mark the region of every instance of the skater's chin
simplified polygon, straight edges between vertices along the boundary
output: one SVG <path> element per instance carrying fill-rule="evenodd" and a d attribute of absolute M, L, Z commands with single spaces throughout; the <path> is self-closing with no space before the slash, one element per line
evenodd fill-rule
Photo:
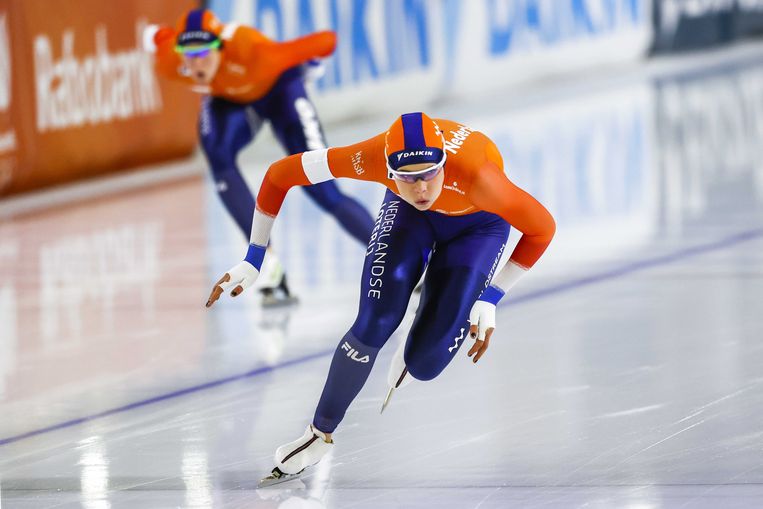
<path fill-rule="evenodd" d="M 425 200 L 417 200 L 412 203 L 413 206 L 419 210 L 427 210 L 432 207 L 433 202 L 432 200 L 428 200 L 424 199 Z"/>

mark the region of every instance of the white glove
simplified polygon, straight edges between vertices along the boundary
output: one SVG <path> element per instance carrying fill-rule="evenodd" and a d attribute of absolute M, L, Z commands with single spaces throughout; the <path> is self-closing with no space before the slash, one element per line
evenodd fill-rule
<path fill-rule="evenodd" d="M 495 328 L 495 315 L 496 305 L 485 301 L 477 300 L 472 307 L 470 312 L 469 321 L 471 326 L 470 330 L 472 338 L 484 342 L 487 330 Z"/>
<path fill-rule="evenodd" d="M 475 343 L 468 352 L 469 357 L 474 356 L 473 362 L 477 362 L 482 356 L 488 348 L 490 339 L 495 327 L 495 312 L 496 306 L 488 301 L 477 300 L 472 307 L 469 318 L 470 326 L 470 334 L 471 338 L 476 340 Z"/>
<path fill-rule="evenodd" d="M 149 53 L 155 53 L 157 49 L 156 44 L 154 38 L 161 26 L 153 24 L 151 25 L 147 25 L 143 30 L 142 38 L 142 42 L 143 50 Z"/>
<path fill-rule="evenodd" d="M 229 277 L 227 281 L 223 281 L 218 285 L 225 291 L 232 290 L 239 286 L 244 290 L 252 286 L 257 279 L 259 272 L 252 264 L 246 261 L 242 261 L 228 271 L 227 274 Z"/>
<path fill-rule="evenodd" d="M 228 271 L 215 285 L 205 307 L 210 307 L 220 296 L 224 292 L 230 291 L 231 296 L 235 297 L 254 284 L 257 279 L 259 272 L 252 264 L 246 261 L 242 261 Z"/>

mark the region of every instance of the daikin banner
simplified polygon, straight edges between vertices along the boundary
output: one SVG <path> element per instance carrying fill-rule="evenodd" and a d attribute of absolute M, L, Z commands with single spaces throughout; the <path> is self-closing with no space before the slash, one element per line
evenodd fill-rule
<path fill-rule="evenodd" d="M 651 0 L 269 0 L 210 0 L 208 4 L 225 22 L 232 21 L 257 27 L 267 35 L 278 40 L 290 39 L 316 30 L 331 29 L 338 33 L 338 48 L 334 55 L 325 61 L 325 74 L 314 84 L 322 118 L 337 119 L 367 113 L 397 112 L 417 108 L 431 100 L 467 97 L 485 92 L 495 93 L 510 85 L 527 83 L 564 71 L 592 69 L 602 65 L 635 60 L 645 56 L 650 46 L 652 29 Z"/>

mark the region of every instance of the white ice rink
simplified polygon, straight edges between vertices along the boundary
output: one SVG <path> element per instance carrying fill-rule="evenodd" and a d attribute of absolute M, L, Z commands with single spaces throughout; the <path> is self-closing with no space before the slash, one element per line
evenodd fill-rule
<path fill-rule="evenodd" d="M 302 479 L 271 489 L 256 490 L 257 481 L 271 470 L 274 447 L 298 437 L 313 414 L 335 345 L 354 319 L 363 251 L 299 191 L 291 192 L 273 238 L 302 302 L 295 308 L 263 312 L 254 293 L 204 309 L 210 285 L 244 254 L 245 243 L 226 215 L 208 182 L 197 176 L 78 203 L 12 214 L 7 206 L 0 222 L 0 508 L 415 508 L 761 508 L 763 500 L 763 52 L 753 45 L 706 55 L 610 71 L 595 79 L 562 82 L 501 97 L 427 107 L 428 113 L 466 122 L 490 135 L 504 152 L 511 178 L 546 204 L 558 221 L 558 234 L 547 254 L 498 311 L 498 327 L 486 357 L 475 367 L 462 352 L 438 379 L 399 390 L 384 415 L 379 415 L 393 345 L 384 349 L 368 382 L 335 435 L 335 453 Z M 326 128 L 331 143 L 342 144 L 382 131 L 399 112 L 386 118 Z M 277 150 L 261 139 L 243 159 L 253 183 Z M 373 208 L 379 205 L 380 187 L 341 182 Z"/>

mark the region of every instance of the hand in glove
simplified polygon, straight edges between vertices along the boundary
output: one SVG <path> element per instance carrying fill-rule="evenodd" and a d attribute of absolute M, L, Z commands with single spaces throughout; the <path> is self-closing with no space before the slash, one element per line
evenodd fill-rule
<path fill-rule="evenodd" d="M 206 304 L 207 308 L 211 307 L 219 298 L 223 292 L 230 290 L 230 295 L 235 298 L 246 289 L 253 285 L 259 275 L 259 270 L 262 265 L 266 249 L 266 247 L 250 244 L 248 253 L 244 261 L 239 263 L 223 275 L 214 286 Z"/>
<path fill-rule="evenodd" d="M 470 337 L 476 340 L 474 344 L 468 352 L 470 358 L 474 355 L 473 362 L 475 363 L 482 357 L 488 348 L 490 339 L 492 334 L 495 329 L 495 311 L 497 302 L 503 297 L 503 292 L 499 289 L 493 286 L 489 286 L 474 304 L 471 309 L 469 318 L 470 326 Z"/>

